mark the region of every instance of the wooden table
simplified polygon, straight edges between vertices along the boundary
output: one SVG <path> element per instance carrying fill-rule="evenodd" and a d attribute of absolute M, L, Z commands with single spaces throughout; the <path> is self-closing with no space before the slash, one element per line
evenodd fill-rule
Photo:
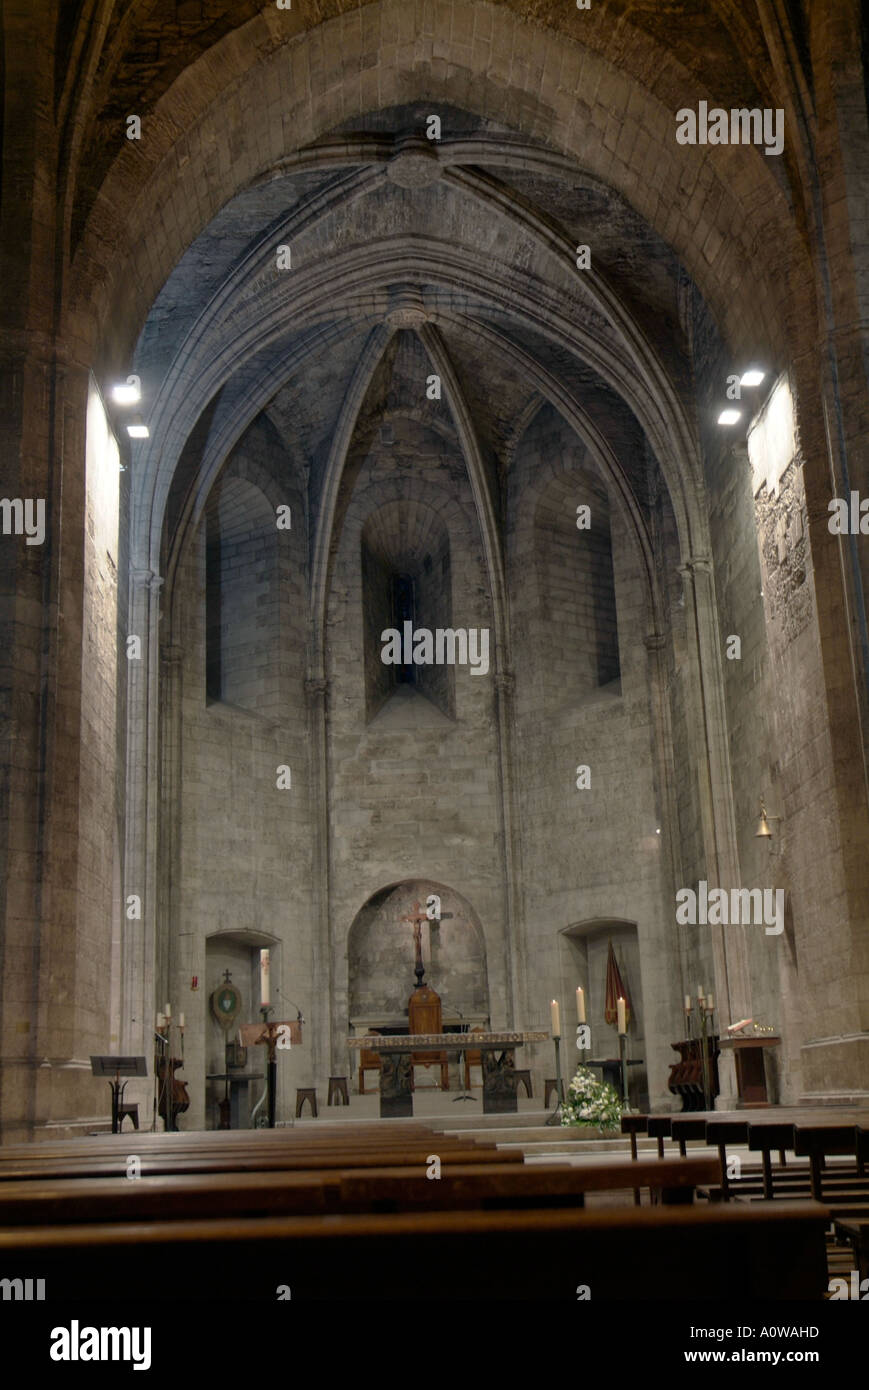
<path fill-rule="evenodd" d="M 428 1051 L 460 1053 L 469 1048 L 481 1051 L 483 1079 L 483 1113 L 514 1113 L 518 1110 L 514 1061 L 516 1047 L 526 1043 L 548 1041 L 548 1032 L 517 1032 L 458 1034 L 411 1034 L 396 1036 L 373 1035 L 348 1038 L 348 1046 L 377 1052 L 380 1056 L 380 1113 L 383 1118 L 406 1117 L 413 1115 L 412 1074 L 411 1054 Z"/>

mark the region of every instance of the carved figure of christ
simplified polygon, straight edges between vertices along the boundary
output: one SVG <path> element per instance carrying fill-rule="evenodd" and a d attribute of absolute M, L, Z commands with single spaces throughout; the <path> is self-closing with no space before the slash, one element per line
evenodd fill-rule
<path fill-rule="evenodd" d="M 418 987 L 422 982 L 425 969 L 422 954 L 422 925 L 429 920 L 426 911 L 417 900 L 414 904 L 414 910 L 412 914 L 404 916 L 399 920 L 403 922 L 413 923 L 414 929 L 415 963 L 414 971 Z"/>

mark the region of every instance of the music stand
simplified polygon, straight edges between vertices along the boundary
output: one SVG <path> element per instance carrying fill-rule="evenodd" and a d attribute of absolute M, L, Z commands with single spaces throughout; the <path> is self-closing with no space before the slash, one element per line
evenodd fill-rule
<path fill-rule="evenodd" d="M 120 1133 L 119 1114 L 120 1105 L 127 1082 L 121 1083 L 120 1077 L 147 1077 L 147 1065 L 145 1056 L 91 1056 L 92 1076 L 108 1079 L 112 1092 L 112 1134 Z"/>

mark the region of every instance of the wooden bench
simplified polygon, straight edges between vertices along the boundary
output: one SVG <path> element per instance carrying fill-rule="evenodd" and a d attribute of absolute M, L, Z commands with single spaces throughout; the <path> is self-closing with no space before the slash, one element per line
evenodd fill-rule
<path fill-rule="evenodd" d="M 632 1164 L 629 1160 L 575 1166 L 567 1164 L 448 1165 L 442 1168 L 440 1179 L 428 1179 L 425 1167 L 389 1166 L 255 1174 L 231 1173 L 112 1179 L 74 1178 L 12 1182 L 0 1186 L 0 1227 L 157 1219 L 329 1212 L 360 1212 L 554 1205 L 583 1206 L 586 1193 L 648 1187 L 666 1203 L 691 1202 L 697 1185 L 717 1178 L 718 1159 L 679 1159 Z"/>
<path fill-rule="evenodd" d="M 686 1116 L 677 1115 L 672 1117 L 670 1129 L 671 1138 L 678 1144 L 681 1157 L 686 1156 L 686 1142 L 697 1140 L 706 1141 L 706 1120 L 705 1116 L 690 1115 Z"/>
<path fill-rule="evenodd" d="M 386 1162 L 424 1167 L 430 1155 L 437 1153 L 443 1166 L 481 1162 L 491 1164 L 515 1162 L 515 1156 L 503 1150 L 482 1151 L 472 1148 L 452 1148 L 424 1144 L 393 1149 L 358 1150 L 354 1147 L 291 1153 L 286 1151 L 227 1156 L 218 1154 L 178 1156 L 170 1154 L 138 1154 L 141 1175 L 236 1172 L 263 1172 L 375 1166 L 381 1166 Z M 38 1164 L 19 1162 L 0 1167 L 0 1183 L 27 1178 L 112 1177 L 125 1174 L 127 1162 L 124 1154 L 116 1157 L 57 1161 Z"/>
<path fill-rule="evenodd" d="M 795 1125 L 794 1151 L 797 1155 L 809 1158 L 812 1196 L 817 1202 L 822 1200 L 824 1158 L 828 1155 L 852 1155 L 855 1159 L 855 1176 L 857 1152 L 857 1127 L 852 1123 Z"/>
<path fill-rule="evenodd" d="M 850 1244 L 854 1254 L 860 1282 L 869 1277 L 869 1214 L 861 1216 L 851 1215 L 844 1217 L 834 1217 L 834 1229 L 837 1237 Z"/>
<path fill-rule="evenodd" d="M 484 1162 L 491 1164 L 516 1162 L 514 1156 L 487 1142 L 446 1136 L 421 1126 L 360 1128 L 335 1124 L 301 1134 L 294 1130 L 282 1135 L 269 1131 L 241 1136 L 235 1131 L 182 1136 L 176 1134 L 147 1136 L 149 1142 L 130 1145 L 116 1136 L 95 1141 L 22 1146 L 0 1152 L 0 1184 L 27 1178 L 113 1177 L 126 1171 L 129 1154 L 136 1153 L 142 1174 L 275 1171 L 356 1166 L 381 1166 L 385 1163 L 423 1165 L 431 1154 L 437 1154 L 443 1164 Z"/>
<path fill-rule="evenodd" d="M 659 1159 L 664 1157 L 664 1139 L 670 1136 L 672 1117 L 668 1115 L 660 1116 L 650 1115 L 647 1119 L 647 1132 L 649 1136 L 656 1139 Z"/>
<path fill-rule="evenodd" d="M 603 1210 L 422 1212 L 411 1215 L 361 1215 L 138 1222 L 121 1225 L 0 1230 L 0 1263 L 20 1277 L 46 1278 L 48 1298 L 74 1288 L 81 1299 L 149 1301 L 165 1286 L 167 1269 L 187 1297 L 207 1301 L 226 1298 L 228 1282 L 239 1300 L 274 1301 L 279 1287 L 290 1286 L 293 1300 L 419 1300 L 421 1287 L 406 1271 L 425 1271 L 425 1298 L 460 1300 L 576 1300 L 577 1285 L 588 1285 L 594 1300 L 670 1299 L 673 1289 L 684 1287 L 686 1270 L 702 1270 L 691 1289 L 693 1298 L 727 1302 L 738 1287 L 740 1300 L 821 1300 L 828 1286 L 824 1232 L 830 1213 L 819 1204 L 778 1202 L 753 1206 L 665 1206 Z"/>

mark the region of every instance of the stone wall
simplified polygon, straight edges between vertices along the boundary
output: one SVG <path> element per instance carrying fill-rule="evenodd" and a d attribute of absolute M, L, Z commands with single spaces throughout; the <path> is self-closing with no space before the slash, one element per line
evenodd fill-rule
<path fill-rule="evenodd" d="M 342 1071 L 346 1070 L 343 1047 L 349 1021 L 347 940 L 351 925 L 366 900 L 389 884 L 421 877 L 437 881 L 462 895 L 481 921 L 485 942 L 492 1026 L 503 1027 L 506 1011 L 503 875 L 492 664 L 487 675 L 472 675 L 469 666 L 454 668 L 455 719 L 449 718 L 419 691 L 407 686 L 396 689 L 369 723 L 366 706 L 361 536 L 371 516 L 390 503 L 434 512 L 449 539 L 451 593 L 441 611 L 451 611 L 454 628 L 492 628 L 493 622 L 479 532 L 469 482 L 443 441 L 412 420 L 397 418 L 394 445 L 377 441 L 359 466 L 337 550 L 327 613 L 329 700 L 330 903 L 334 970 L 333 1033 Z"/>
<path fill-rule="evenodd" d="M 169 965 L 173 1006 L 187 1013 L 186 1076 L 192 1102 L 188 1126 L 202 1125 L 205 1115 L 204 1075 L 217 1061 L 207 1000 L 226 965 L 221 941 L 235 962 L 245 959 L 246 1022 L 257 1020 L 258 957 L 261 946 L 272 948 L 272 985 L 276 1017 L 295 1017 L 297 1004 L 310 1019 L 320 994 L 312 979 L 311 898 L 312 835 L 305 680 L 307 620 L 304 592 L 307 557 L 304 493 L 286 482 L 286 464 L 267 430 L 250 431 L 227 464 L 218 493 L 220 499 L 189 542 L 178 575 L 177 639 L 181 649 L 181 761 L 177 818 L 179 838 L 178 877 L 172 892 Z M 206 526 L 223 525 L 222 554 L 244 561 L 225 570 L 236 627 L 227 633 L 231 643 L 250 643 L 249 655 L 236 669 L 234 691 L 244 694 L 247 707 L 206 698 Z M 282 1108 L 286 1111 L 296 1085 L 310 1084 L 311 1051 L 303 1047 L 288 1051 L 279 1070 Z M 276 530 L 276 506 L 292 506 L 292 530 Z M 279 767 L 290 768 L 290 788 L 277 789 Z M 262 1059 L 249 1055 L 248 1069 L 262 1070 Z M 193 974 L 201 979 L 198 994 L 189 989 Z"/>
<path fill-rule="evenodd" d="M 528 994 L 535 1002 L 529 1027 L 548 1022 L 548 999 L 558 997 L 568 1024 L 573 1022 L 575 986 L 585 987 L 595 1056 L 611 1056 L 617 1046 L 614 1031 L 602 1024 L 605 975 L 596 956 L 588 959 L 589 975 L 576 978 L 582 962 L 563 946 L 562 932 L 577 940 L 606 920 L 637 924 L 637 948 L 627 960 L 628 985 L 638 996 L 641 971 L 646 999 L 655 1000 L 654 1012 L 639 1012 L 630 1032 L 631 1053 L 648 1058 L 648 1090 L 658 1102 L 665 1101 L 670 1039 L 680 1036 L 680 966 L 672 916 L 665 838 L 675 830 L 661 822 L 654 773 L 653 730 L 645 638 L 648 614 L 642 567 L 621 514 L 609 505 L 621 683 L 600 689 L 590 680 L 598 621 L 612 622 L 612 604 L 606 600 L 599 616 L 588 585 L 551 610 L 548 591 L 528 581 L 530 575 L 543 572 L 552 541 L 548 529 L 535 524 L 540 497 L 560 497 L 563 513 L 550 521 L 581 551 L 589 534 L 576 529 L 576 504 L 587 496 L 606 496 L 601 477 L 590 494 L 587 479 L 595 464 L 575 436 L 550 409 L 541 410 L 517 448 L 510 480 L 507 535 L 516 682 L 517 798 L 521 829 L 527 941 Z M 564 652 L 570 654 L 586 680 L 557 679 L 559 705 L 544 715 L 542 694 Z M 590 789 L 577 789 L 577 766 L 590 767 Z M 574 561 L 567 574 L 583 568 Z M 636 1082 L 645 1091 L 646 1075 Z"/>

